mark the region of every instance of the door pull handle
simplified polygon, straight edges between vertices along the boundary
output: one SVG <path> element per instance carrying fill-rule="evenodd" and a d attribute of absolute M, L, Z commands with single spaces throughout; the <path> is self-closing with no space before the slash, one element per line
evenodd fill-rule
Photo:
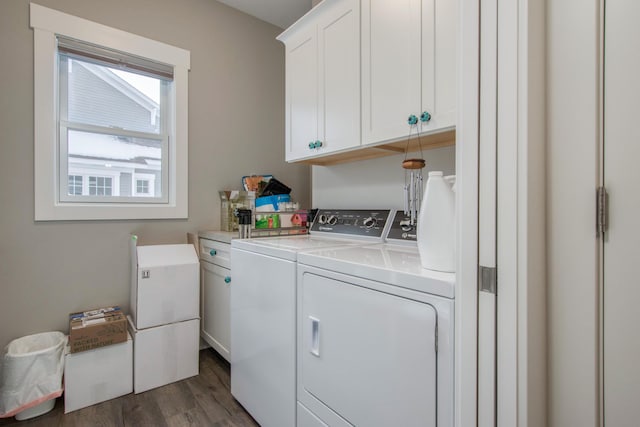
<path fill-rule="evenodd" d="M 309 319 L 311 324 L 311 336 L 310 349 L 310 353 L 317 357 L 320 357 L 320 349 L 319 330 L 320 322 L 317 318 L 310 316 L 309 315 Z"/>

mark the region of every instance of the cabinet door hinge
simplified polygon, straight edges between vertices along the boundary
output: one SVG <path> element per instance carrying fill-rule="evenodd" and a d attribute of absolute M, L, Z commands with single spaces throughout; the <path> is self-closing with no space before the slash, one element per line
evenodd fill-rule
<path fill-rule="evenodd" d="M 608 223 L 608 194 L 605 187 L 602 186 L 597 188 L 597 222 L 596 226 L 598 235 L 603 235 L 607 231 Z"/>
<path fill-rule="evenodd" d="M 497 267 L 486 267 L 480 265 L 478 274 L 479 286 L 480 291 L 488 292 L 493 294 L 497 294 Z"/>

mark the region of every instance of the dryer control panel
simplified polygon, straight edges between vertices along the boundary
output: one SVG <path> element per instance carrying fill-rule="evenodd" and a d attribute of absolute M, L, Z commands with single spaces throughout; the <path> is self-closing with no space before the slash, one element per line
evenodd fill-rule
<path fill-rule="evenodd" d="M 352 210 L 330 209 L 319 209 L 316 214 L 314 221 L 310 229 L 311 233 L 325 233 L 333 235 L 337 237 L 341 235 L 348 237 L 356 236 L 382 239 L 390 223 L 391 210 Z"/>

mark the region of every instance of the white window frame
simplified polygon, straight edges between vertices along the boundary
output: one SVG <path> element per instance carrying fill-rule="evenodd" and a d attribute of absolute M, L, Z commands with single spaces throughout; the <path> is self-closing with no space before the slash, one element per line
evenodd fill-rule
<path fill-rule="evenodd" d="M 188 72 L 190 68 L 190 52 L 182 49 L 31 3 L 30 8 L 30 24 L 34 31 L 34 149 L 35 221 L 62 220 L 158 219 L 167 218 L 188 218 Z M 173 66 L 174 71 L 173 94 L 174 101 L 170 137 L 168 175 L 168 199 L 166 203 L 82 203 L 61 201 L 58 169 L 59 159 L 57 112 L 58 107 L 57 92 L 57 34 Z"/>

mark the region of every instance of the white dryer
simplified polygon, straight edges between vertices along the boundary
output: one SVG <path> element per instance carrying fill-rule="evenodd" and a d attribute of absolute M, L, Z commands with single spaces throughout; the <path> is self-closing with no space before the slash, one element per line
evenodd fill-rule
<path fill-rule="evenodd" d="M 454 355 L 453 351 L 455 275 L 422 269 L 416 245 L 379 244 L 325 249 L 301 253 L 298 257 L 297 300 L 297 423 L 298 427 L 341 426 L 433 426 L 448 427 L 454 425 Z M 397 234 L 406 236 L 411 233 L 407 226 Z"/>
<path fill-rule="evenodd" d="M 302 236 L 232 240 L 231 268 L 233 279 L 231 290 L 231 393 L 262 427 L 294 427 L 296 423 L 296 295 L 297 258 L 303 251 L 380 243 L 389 223 L 390 210 L 319 210 L 309 234 Z"/>

